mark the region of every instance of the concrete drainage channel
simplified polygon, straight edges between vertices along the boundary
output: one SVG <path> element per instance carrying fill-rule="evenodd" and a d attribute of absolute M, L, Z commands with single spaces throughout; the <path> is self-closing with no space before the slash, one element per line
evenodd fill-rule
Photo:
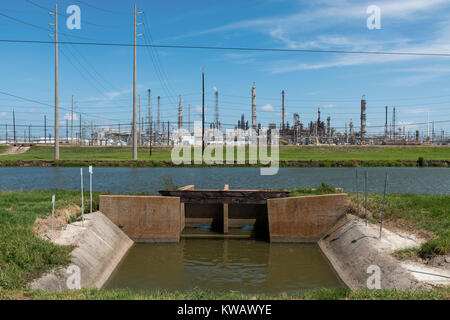
<path fill-rule="evenodd" d="M 73 280 L 74 270 L 80 273 L 80 287 L 93 287 L 102 288 L 134 243 L 176 243 L 194 238 L 210 238 L 212 242 L 211 235 L 196 235 L 184 236 L 183 229 L 206 226 L 215 230 L 214 238 L 232 238 L 234 229 L 252 225 L 258 238 L 271 244 L 282 243 L 316 243 L 334 270 L 345 285 L 352 289 L 366 288 L 369 284 L 384 289 L 410 289 L 423 288 L 430 284 L 441 284 L 443 277 L 424 282 L 414 274 L 408 266 L 391 256 L 395 250 L 419 245 L 417 239 L 409 238 L 403 235 L 384 230 L 380 240 L 378 228 L 371 225 L 366 226 L 361 219 L 347 214 L 348 199 L 346 193 L 315 196 L 286 197 L 286 193 L 260 190 L 195 190 L 192 185 L 173 191 L 159 191 L 164 196 L 100 196 L 100 211 L 87 216 L 84 226 L 79 222 L 69 225 L 53 242 L 66 245 L 76 245 L 71 257 L 72 265 L 49 273 L 32 283 L 30 287 L 48 290 L 60 290 L 71 289 L 70 284 Z M 370 280 L 373 272 L 379 272 L 379 282 Z M 177 250 L 169 247 L 163 250 Z"/>

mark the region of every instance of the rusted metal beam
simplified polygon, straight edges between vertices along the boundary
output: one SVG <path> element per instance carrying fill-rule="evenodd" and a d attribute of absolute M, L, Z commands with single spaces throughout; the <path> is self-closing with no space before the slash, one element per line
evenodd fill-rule
<path fill-rule="evenodd" d="M 289 196 L 289 191 L 252 190 L 160 190 L 159 193 L 164 196 L 169 196 L 180 197 L 180 201 L 184 203 L 209 204 L 222 204 L 226 203 L 231 204 L 267 204 L 267 199 L 278 198 L 283 198 Z"/>

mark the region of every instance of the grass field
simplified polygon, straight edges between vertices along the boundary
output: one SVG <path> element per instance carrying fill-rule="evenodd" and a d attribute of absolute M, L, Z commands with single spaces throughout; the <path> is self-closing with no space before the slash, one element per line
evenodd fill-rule
<path fill-rule="evenodd" d="M 0 146 L 0 154 L 6 151 L 8 148 L 7 146 Z"/>
<path fill-rule="evenodd" d="M 326 289 L 310 290 L 293 294 L 268 295 L 256 294 L 244 294 L 236 291 L 224 292 L 215 292 L 196 289 L 184 292 L 171 292 L 163 291 L 139 292 L 128 290 L 109 290 L 87 289 L 74 291 L 58 292 L 51 292 L 35 290 L 4 290 L 0 289 L 0 300 L 10 299 L 59 300 L 246 300 L 250 299 L 265 300 L 446 300 L 450 299 L 450 288 L 446 288 L 436 288 L 432 290 L 416 291 L 384 290 L 359 290 L 353 291 L 349 289 Z"/>
<path fill-rule="evenodd" d="M 69 262 L 69 257 L 72 247 L 62 247 L 40 238 L 32 231 L 36 218 L 51 215 L 52 208 L 51 199 L 52 195 L 56 194 L 56 210 L 66 208 L 72 205 L 81 205 L 80 192 L 64 191 L 57 191 L 30 191 L 18 192 L 0 191 L 0 288 L 9 289 L 22 287 L 29 281 L 40 276 L 44 272 L 55 266 L 63 265 Z M 98 195 L 94 194 L 94 201 L 98 204 Z M 89 208 L 87 200 L 84 208 Z M 84 199 L 89 199 L 87 192 Z"/>
<path fill-rule="evenodd" d="M 434 255 L 439 255 L 450 254 L 450 195 L 420 195 L 398 194 L 387 194 L 386 199 L 385 216 L 384 218 L 386 223 L 401 224 L 403 228 L 410 228 L 413 230 L 425 230 L 432 234 L 431 238 L 418 249 L 407 249 L 398 253 L 408 255 L 418 255 L 424 258 Z M 371 221 L 379 223 L 382 204 L 382 195 L 370 194 L 368 197 L 368 211 L 376 213 Z M 350 198 L 355 202 L 357 197 L 353 193 Z"/>
<path fill-rule="evenodd" d="M 420 156 L 427 160 L 450 160 L 450 147 L 410 146 L 397 146 L 393 147 L 381 146 L 305 146 L 298 147 L 289 146 L 280 146 L 280 161 L 309 161 L 326 160 L 330 161 L 349 160 L 359 160 L 363 161 L 378 160 L 388 161 L 403 160 L 417 161 Z M 60 160 L 132 160 L 132 151 L 130 147 L 83 147 L 74 146 L 72 147 L 60 147 Z M 54 156 L 53 147 L 47 146 L 32 146 L 28 151 L 22 154 L 2 156 L 0 160 L 53 160 Z M 167 161 L 171 161 L 171 150 L 167 147 L 152 148 L 152 156 L 149 155 L 148 147 L 140 147 L 138 154 L 139 160 Z M 245 157 L 248 159 L 248 149 Z"/>

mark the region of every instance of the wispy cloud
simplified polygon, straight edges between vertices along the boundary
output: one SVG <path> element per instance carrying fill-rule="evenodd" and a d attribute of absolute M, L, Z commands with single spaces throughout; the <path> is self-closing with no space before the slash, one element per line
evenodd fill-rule
<path fill-rule="evenodd" d="M 261 109 L 262 111 L 266 111 L 271 112 L 275 111 L 272 105 L 271 104 L 267 104 L 261 107 Z"/>
<path fill-rule="evenodd" d="M 66 113 L 63 118 L 65 122 L 66 120 L 71 121 L 72 117 L 72 115 L 68 113 Z M 74 121 L 78 121 L 79 119 L 76 113 L 74 113 L 73 119 Z"/>

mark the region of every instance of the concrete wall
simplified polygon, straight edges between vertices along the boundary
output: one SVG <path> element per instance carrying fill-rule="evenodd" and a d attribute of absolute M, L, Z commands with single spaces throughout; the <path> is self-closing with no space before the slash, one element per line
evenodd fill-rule
<path fill-rule="evenodd" d="M 71 254 L 71 264 L 68 266 L 75 266 L 79 268 L 80 272 L 80 280 L 81 288 L 101 288 L 108 279 L 116 267 L 133 244 L 132 240 L 106 217 L 99 212 L 85 215 L 84 227 L 80 221 L 69 225 L 52 241 L 61 245 L 75 245 L 76 247 Z M 60 268 L 49 273 L 34 281 L 29 285 L 34 289 L 50 290 L 54 291 L 72 289 L 67 287 L 67 280 L 73 271 L 67 268 Z"/>
<path fill-rule="evenodd" d="M 373 274 L 368 272 L 369 266 L 378 266 L 381 272 L 380 277 L 380 289 L 397 289 L 408 290 L 422 288 L 422 286 L 407 269 L 402 267 L 401 262 L 395 259 L 391 254 L 396 250 L 409 247 L 413 247 L 416 243 L 412 240 L 384 229 L 382 239 L 379 238 L 379 225 L 365 224 L 364 220 L 353 216 L 347 215 L 340 220 L 329 232 L 325 237 L 318 242 L 319 246 L 339 276 L 348 287 L 352 289 L 360 289 L 367 288 L 367 280 Z"/>
<path fill-rule="evenodd" d="M 100 195 L 100 211 L 108 217 L 112 222 L 118 226 L 132 239 L 136 242 L 178 242 L 183 228 L 182 211 L 180 200 L 178 197 L 148 196 L 118 196 Z"/>
<path fill-rule="evenodd" d="M 271 242 L 316 242 L 327 233 L 346 212 L 348 201 L 347 194 L 334 194 L 330 195 L 307 196 L 273 199 L 267 200 L 269 230 Z"/>

